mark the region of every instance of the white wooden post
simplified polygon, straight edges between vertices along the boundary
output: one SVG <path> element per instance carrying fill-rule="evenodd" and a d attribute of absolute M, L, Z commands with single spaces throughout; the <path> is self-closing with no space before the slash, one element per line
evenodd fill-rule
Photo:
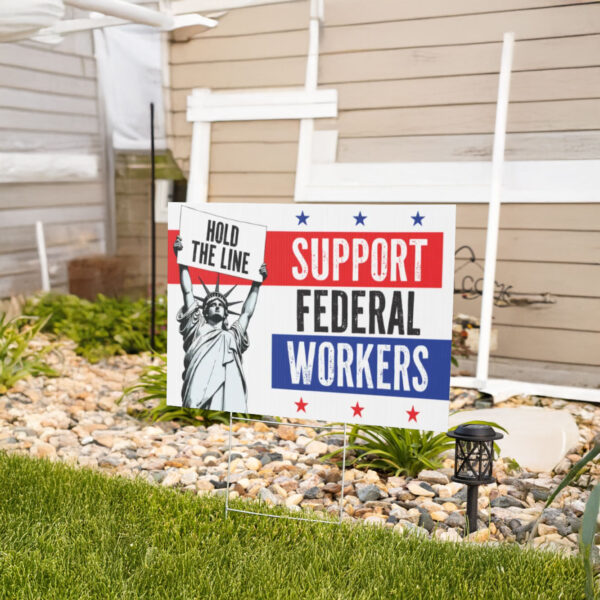
<path fill-rule="evenodd" d="M 510 88 L 510 82 L 515 34 L 511 32 L 504 34 L 498 94 L 492 162 L 491 192 L 488 213 L 488 218 L 481 311 L 480 322 L 480 332 L 477 362 L 476 377 L 479 386 L 483 386 L 488 378 L 492 318 L 494 299 L 495 275 L 499 226 L 502 178 L 503 172 L 508 104 Z"/>
<path fill-rule="evenodd" d="M 300 123 L 294 198 L 298 201 L 303 201 L 305 194 L 305 186 L 309 182 L 312 157 L 312 150 L 314 126 L 314 119 L 301 119 Z M 323 0 L 311 0 L 309 32 L 309 46 L 307 60 L 305 80 L 305 92 L 312 92 L 317 89 L 318 81 L 318 67 L 320 22 L 323 17 Z"/>
<path fill-rule="evenodd" d="M 48 268 L 47 256 L 44 232 L 42 221 L 37 220 L 36 223 L 36 238 L 40 267 L 42 289 L 45 293 L 50 291 L 50 282 Z"/>
<path fill-rule="evenodd" d="M 210 164 L 210 151 L 211 123 L 204 121 L 194 121 L 193 126 L 192 139 L 189 169 L 189 177 L 186 198 L 186 202 L 203 203 L 207 202 Z M 195 102 L 200 98 L 207 98 L 210 94 L 210 89 L 194 89 L 192 96 Z"/>

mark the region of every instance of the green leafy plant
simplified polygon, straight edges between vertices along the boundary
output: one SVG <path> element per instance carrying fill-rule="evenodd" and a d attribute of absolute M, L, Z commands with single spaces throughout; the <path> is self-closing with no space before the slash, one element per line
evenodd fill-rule
<path fill-rule="evenodd" d="M 109 298 L 99 294 L 94 303 L 73 295 L 45 294 L 29 299 L 24 308 L 24 313 L 45 319 L 44 330 L 54 334 L 66 336 L 77 343 L 76 352 L 92 362 L 97 362 L 103 358 L 119 354 L 137 353 L 150 350 L 151 306 L 146 299 L 133 300 Z M 157 352 L 166 351 L 166 297 L 162 296 L 157 300 L 155 341 Z"/>
<path fill-rule="evenodd" d="M 119 401 L 141 392 L 137 399 L 140 403 L 144 404 L 149 401 L 158 400 L 157 404 L 149 408 L 144 408 L 138 412 L 139 416 L 155 422 L 166 421 L 176 421 L 193 425 L 208 425 L 216 423 L 229 423 L 229 413 L 220 411 L 171 406 L 167 405 L 167 360 L 166 355 L 157 355 L 157 363 L 145 367 L 139 380 L 136 384 L 125 389 Z"/>
<path fill-rule="evenodd" d="M 57 372 L 46 363 L 45 356 L 53 348 L 49 345 L 42 348 L 31 348 L 31 342 L 45 325 L 45 320 L 28 317 L 19 317 L 9 320 L 4 313 L 0 313 L 0 394 L 4 394 L 9 389 L 19 380 L 29 376 L 45 375 L 50 376 L 56 376 Z"/>
<path fill-rule="evenodd" d="M 595 599 L 594 582 L 594 568 L 593 547 L 597 529 L 597 520 L 600 508 L 600 482 L 592 490 L 585 507 L 579 539 L 579 547 L 583 562 L 586 576 L 585 589 L 586 599 L 591 600 Z M 594 437 L 592 447 L 578 462 L 574 464 L 546 501 L 544 509 L 549 507 L 563 489 L 572 483 L 587 469 L 589 464 L 600 454 L 600 433 Z M 537 533 L 538 526 L 543 515 L 543 510 L 534 524 L 529 539 L 531 545 Z"/>
<path fill-rule="evenodd" d="M 354 425 L 349 432 L 347 448 L 355 454 L 348 459 L 348 464 L 358 469 L 372 469 L 395 476 L 404 475 L 414 477 L 423 469 L 434 470 L 442 466 L 441 454 L 454 448 L 455 441 L 444 433 L 438 433 L 409 429 L 378 426 Z M 495 423 L 484 421 L 469 421 L 468 424 L 483 424 L 492 426 L 506 432 L 504 428 Z M 343 447 L 337 449 L 323 457 L 324 460 L 336 457 L 343 451 Z M 335 431 L 338 436 L 343 431 Z M 500 452 L 496 444 L 495 451 Z M 321 436 L 332 435 L 328 433 Z"/>
<path fill-rule="evenodd" d="M 391 474 L 395 476 L 404 475 L 414 476 L 424 468 L 431 469 L 439 468 L 442 463 L 439 457 L 442 453 L 454 447 L 454 441 L 444 433 L 435 434 L 431 432 L 408 429 L 378 426 L 368 426 L 354 425 L 349 432 L 347 449 L 354 452 L 356 456 L 348 458 L 348 464 L 357 468 L 372 469 Z M 322 458 L 330 459 L 341 453 L 344 448 L 339 448 Z"/>

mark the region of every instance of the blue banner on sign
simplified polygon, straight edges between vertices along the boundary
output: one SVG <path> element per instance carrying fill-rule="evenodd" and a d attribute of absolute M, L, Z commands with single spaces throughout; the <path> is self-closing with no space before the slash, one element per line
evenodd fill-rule
<path fill-rule="evenodd" d="M 374 395 L 449 400 L 451 347 L 451 340 L 405 339 L 378 337 L 297 335 L 273 334 L 272 339 L 272 388 L 293 389 L 340 393 Z"/>

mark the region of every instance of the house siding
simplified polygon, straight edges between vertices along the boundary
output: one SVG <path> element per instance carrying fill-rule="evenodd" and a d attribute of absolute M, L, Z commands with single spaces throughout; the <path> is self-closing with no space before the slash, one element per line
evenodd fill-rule
<path fill-rule="evenodd" d="M 98 158 L 99 175 L 93 180 L 44 183 L 36 181 L 0 184 L 0 297 L 31 293 L 42 288 L 35 233 L 35 222 L 40 219 L 44 225 L 51 285 L 54 290 L 66 291 L 68 287 L 67 265 L 70 259 L 106 251 L 107 193 L 103 162 L 103 122 L 98 106 L 98 89 L 91 31 L 67 36 L 57 47 L 28 41 L 0 44 L 0 153 L 29 153 L 34 161 L 36 153 L 92 154 Z"/>
<path fill-rule="evenodd" d="M 338 130 L 337 162 L 491 161 L 497 90 L 503 32 L 514 31 L 516 35 L 506 142 L 506 160 L 583 160 L 600 158 L 600 4 L 533 0 L 460 0 L 450 3 L 440 0 L 417 3 L 375 0 L 366 4 L 359 0 L 325 0 L 319 57 L 319 87 L 338 90 L 339 113 L 336 119 L 315 119 L 316 130 Z M 600 204 L 514 204 L 502 206 L 496 280 L 525 295 L 550 294 L 556 303 L 494 309 L 494 323 L 499 331 L 499 344 L 492 357 L 553 364 L 574 373 L 577 366 L 600 367 Z M 296 2 L 238 9 L 220 18 L 219 26 L 189 41 L 170 43 L 172 128 L 169 144 L 182 170 L 188 170 L 192 125 L 185 120 L 186 98 L 194 87 L 235 90 L 303 85 L 308 44 L 309 2 Z M 293 202 L 299 121 L 214 122 L 211 133 L 209 202 Z M 465 265 L 466 255 L 457 256 L 457 286 L 463 274 L 482 276 L 488 206 L 468 204 L 457 207 L 457 248 L 464 244 L 473 248 L 478 264 Z M 478 315 L 481 303 L 455 295 L 455 311 Z M 585 380 L 590 385 L 600 385 L 600 374 Z M 576 375 L 562 383 L 579 383 Z"/>

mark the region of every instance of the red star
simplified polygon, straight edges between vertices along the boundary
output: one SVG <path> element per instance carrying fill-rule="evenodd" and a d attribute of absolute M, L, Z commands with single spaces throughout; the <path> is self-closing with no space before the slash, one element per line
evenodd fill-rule
<path fill-rule="evenodd" d="M 409 416 L 408 422 L 412 421 L 417 422 L 417 415 L 421 413 L 420 412 L 415 410 L 414 405 L 413 405 L 410 411 L 406 411 Z"/>
<path fill-rule="evenodd" d="M 356 405 L 351 407 L 353 411 L 353 416 L 357 416 L 362 417 L 362 412 L 364 409 L 364 407 L 361 407 L 357 401 Z"/>
<path fill-rule="evenodd" d="M 305 409 L 308 404 L 309 403 L 304 402 L 302 398 L 299 398 L 301 399 L 297 402 L 295 402 L 295 403 L 297 407 L 297 412 L 298 412 L 302 411 L 306 413 L 306 409 Z"/>

